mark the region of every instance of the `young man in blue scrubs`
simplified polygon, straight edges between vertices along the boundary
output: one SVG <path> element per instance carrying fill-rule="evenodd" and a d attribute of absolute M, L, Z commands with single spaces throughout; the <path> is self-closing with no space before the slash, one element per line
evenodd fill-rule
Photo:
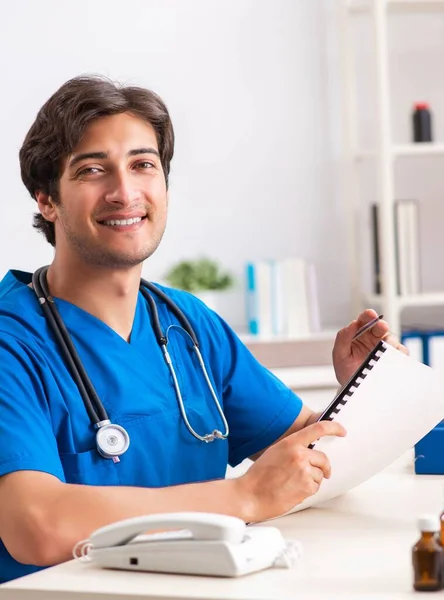
<path fill-rule="evenodd" d="M 172 289 L 163 289 L 187 317 L 197 335 L 210 380 L 231 430 L 227 438 L 206 443 L 194 437 L 184 422 L 171 376 L 155 336 L 150 307 L 139 289 L 143 261 L 157 249 L 165 229 L 168 203 L 168 176 L 175 141 L 167 109 L 159 97 L 146 89 L 118 87 L 105 79 L 82 77 L 67 82 L 43 105 L 20 150 L 21 176 L 39 210 L 34 223 L 56 250 L 46 277 L 49 289 L 81 361 L 112 423 L 124 427 L 130 437 L 130 446 L 117 462 L 100 455 L 96 447 L 96 431 L 65 359 L 32 286 L 30 273 L 10 271 L 0 284 L 0 582 L 70 559 L 73 545 L 99 527 L 121 519 L 151 513 L 178 511 L 203 511 L 235 515 L 247 521 L 260 521 L 282 514 L 313 493 L 330 474 L 328 457 L 307 446 L 321 436 L 346 434 L 338 422 L 316 423 L 316 414 L 254 359 L 229 327 L 192 295 Z M 200 435 L 225 426 L 185 336 L 175 328 L 170 329 L 168 348 L 175 367 L 189 424 Z M 376 314 L 369 309 L 338 333 L 332 357 L 339 384 L 348 379 L 380 338 L 388 334 L 388 324 L 381 320 L 355 343 L 351 337 Z M 256 460 L 247 473 L 238 479 L 224 480 L 227 464 L 236 465 L 248 456 Z M 178 321 L 165 302 L 153 294 L 163 332 Z"/>

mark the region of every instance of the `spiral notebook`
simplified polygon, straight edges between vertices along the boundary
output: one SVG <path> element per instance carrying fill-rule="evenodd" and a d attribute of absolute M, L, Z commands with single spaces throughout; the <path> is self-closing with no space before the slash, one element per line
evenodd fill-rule
<path fill-rule="evenodd" d="M 439 373 L 381 341 L 370 354 L 322 414 L 320 419 L 337 420 L 348 430 L 345 438 L 325 437 L 316 441 L 313 447 L 328 454 L 332 469 L 331 478 L 323 481 L 317 493 L 293 508 L 290 512 L 298 511 L 332 498 L 360 484 L 390 464 L 414 445 L 444 418 L 444 391 L 443 378 Z"/>

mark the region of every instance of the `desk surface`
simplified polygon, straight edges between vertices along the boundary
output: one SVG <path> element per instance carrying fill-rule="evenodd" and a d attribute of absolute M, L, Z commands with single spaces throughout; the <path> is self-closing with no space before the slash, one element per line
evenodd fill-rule
<path fill-rule="evenodd" d="M 304 555 L 297 567 L 291 570 L 271 569 L 238 579 L 226 579 L 99 570 L 91 565 L 72 561 L 0 586 L 0 600 L 84 600 L 151 598 L 166 600 L 242 600 L 253 599 L 332 600 L 348 598 L 387 599 L 399 599 L 431 595 L 414 593 L 412 587 L 411 547 L 417 538 L 416 519 L 419 514 L 430 512 L 437 514 L 442 510 L 444 477 L 415 476 L 412 467 L 413 455 L 410 453 L 379 474 L 355 489 L 318 507 L 275 520 L 272 524 L 277 525 L 286 537 L 301 540 L 304 546 Z"/>

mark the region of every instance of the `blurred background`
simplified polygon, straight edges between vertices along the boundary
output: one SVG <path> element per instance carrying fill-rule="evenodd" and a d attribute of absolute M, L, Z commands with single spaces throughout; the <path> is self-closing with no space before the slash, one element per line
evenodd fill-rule
<path fill-rule="evenodd" d="M 18 0 L 3 7 L 0 28 L 2 219 L 0 277 L 10 268 L 31 271 L 51 261 L 52 249 L 30 225 L 36 205 L 21 183 L 17 151 L 39 108 L 65 80 L 82 73 L 99 73 L 121 82 L 149 87 L 162 96 L 171 112 L 177 143 L 171 171 L 169 224 L 160 248 L 144 265 L 144 276 L 160 283 L 177 263 L 208 257 L 231 275 L 233 283 L 221 304 L 220 312 L 240 334 L 261 334 L 257 321 L 277 316 L 252 315 L 248 296 L 255 295 L 255 310 L 272 310 L 259 296 L 273 284 L 274 270 L 261 281 L 265 264 L 310 265 L 312 269 L 306 291 L 311 327 L 289 331 L 268 323 L 261 333 L 300 336 L 332 331 L 346 324 L 364 305 L 385 311 L 394 322 L 394 329 L 443 326 L 444 285 L 443 186 L 444 92 L 442 64 L 444 56 L 444 11 L 442 2 L 377 1 L 361 4 L 332 0 L 133 0 L 130 4 L 109 0 L 65 2 L 58 0 Z M 411 263 L 399 265 L 396 224 L 391 215 L 397 200 L 414 201 L 410 233 L 405 242 Z M 417 102 L 427 102 L 432 117 L 433 140 L 423 145 L 413 143 L 413 111 Z M 400 290 L 400 269 L 413 269 L 418 275 L 411 289 Z M 379 231 L 373 226 L 372 204 L 379 204 Z M 287 296 L 298 299 L 297 287 L 283 289 Z M 375 238 L 379 235 L 379 263 L 375 263 Z M 376 277 L 382 268 L 382 289 L 376 289 Z"/>

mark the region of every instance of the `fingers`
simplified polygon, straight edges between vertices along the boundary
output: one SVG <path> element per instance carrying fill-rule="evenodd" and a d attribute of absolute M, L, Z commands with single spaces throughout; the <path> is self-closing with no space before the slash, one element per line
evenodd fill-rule
<path fill-rule="evenodd" d="M 397 336 L 390 332 L 388 332 L 382 339 L 388 344 L 392 346 L 396 349 L 407 355 L 409 355 L 409 351 L 407 347 L 402 344 Z"/>
<path fill-rule="evenodd" d="M 394 333 L 388 332 L 387 334 L 383 336 L 383 340 L 388 344 L 396 348 L 396 347 L 400 345 L 400 343 L 398 337 L 393 334 Z"/>
<path fill-rule="evenodd" d="M 408 355 L 409 351 L 400 341 L 398 337 L 389 330 L 389 325 L 387 321 L 380 319 L 374 325 L 371 329 L 367 332 L 363 336 L 369 333 L 375 338 L 385 340 L 383 341 L 405 354 Z M 377 313 L 371 309 L 367 309 L 360 314 L 357 319 L 350 324 L 346 329 L 357 332 L 362 327 L 376 317 Z"/>
<path fill-rule="evenodd" d="M 322 477 L 328 479 L 331 475 L 331 467 L 330 462 L 326 454 L 323 452 L 313 449 L 310 453 L 309 461 L 311 466 L 313 470 L 316 469 L 321 473 Z"/>
<path fill-rule="evenodd" d="M 351 342 L 360 329 L 373 320 L 378 317 L 378 313 L 372 309 L 366 309 L 354 320 L 350 324 L 339 331 L 336 337 L 336 342 L 335 346 L 339 345 L 343 350 L 345 354 L 348 354 Z M 365 336 L 371 335 L 379 339 L 381 338 L 389 332 L 389 326 L 387 322 L 381 319 L 379 319 L 369 330 L 361 334 L 358 339 Z"/>
<path fill-rule="evenodd" d="M 342 437 L 346 435 L 346 431 L 340 423 L 336 421 L 320 421 L 307 426 L 288 437 L 294 438 L 297 443 L 308 446 L 320 438 L 326 436 L 337 436 Z"/>
<path fill-rule="evenodd" d="M 365 309 L 364 311 L 359 314 L 356 320 L 356 323 L 357 321 L 359 327 L 363 326 L 364 325 L 379 316 L 378 315 L 378 314 L 375 310 L 371 309 Z"/>
<path fill-rule="evenodd" d="M 388 334 L 389 330 L 389 324 L 384 319 L 380 319 L 367 331 L 375 337 L 379 339 L 383 337 Z M 367 309 L 360 314 L 354 323 L 356 323 L 356 332 L 362 327 L 377 317 L 379 316 L 375 311 L 371 309 Z"/>
<path fill-rule="evenodd" d="M 318 486 L 320 486 L 324 477 L 323 471 L 320 469 L 316 467 L 312 467 L 311 470 L 311 474 L 312 478 Z"/>

